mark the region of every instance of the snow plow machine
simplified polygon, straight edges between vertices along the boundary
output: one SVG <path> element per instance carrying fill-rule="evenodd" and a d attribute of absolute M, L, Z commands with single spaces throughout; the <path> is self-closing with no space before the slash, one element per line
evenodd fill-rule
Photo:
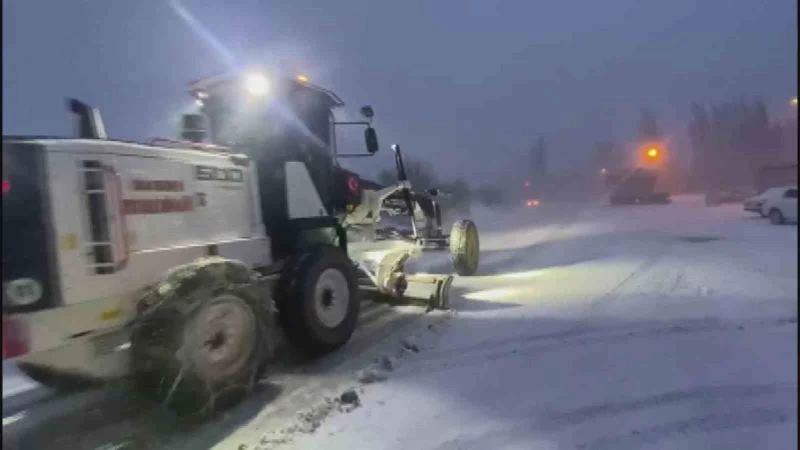
<path fill-rule="evenodd" d="M 398 183 L 382 187 L 340 167 L 339 158 L 370 156 L 379 151 L 371 107 L 360 108 L 364 121 L 336 122 L 333 111 L 344 104 L 334 93 L 310 83 L 304 77 L 288 78 L 248 72 L 193 82 L 190 89 L 200 111 L 183 116 L 181 140 L 160 139 L 148 145 L 107 139 L 99 111 L 75 99 L 68 103 L 78 126 L 79 138 L 3 137 L 3 356 L 36 381 L 54 387 L 122 379 L 135 381 L 134 385 L 180 415 L 210 412 L 223 393 L 248 391 L 275 357 L 277 343 L 287 341 L 292 349 L 314 356 L 333 351 L 349 341 L 359 318 L 359 292 L 369 289 L 397 299 L 407 296 L 409 286 L 418 285 L 425 294 L 419 297 L 428 308 L 449 308 L 448 297 L 453 275 L 417 275 L 404 271 L 405 262 L 427 249 L 449 250 L 456 273 L 469 276 L 477 270 L 479 255 L 478 233 L 473 221 L 458 220 L 449 235 L 443 233 L 436 191 L 415 193 L 406 178 L 400 148 L 392 145 L 398 172 Z M 338 154 L 334 130 L 347 125 L 363 126 L 367 154 Z M 381 216 L 408 215 L 409 230 L 382 227 Z"/>
<path fill-rule="evenodd" d="M 612 205 L 645 205 L 649 204 L 662 205 L 671 203 L 671 199 L 668 193 L 654 191 L 657 183 L 658 172 L 651 169 L 637 168 L 608 177 L 610 188 L 609 203 Z"/>
<path fill-rule="evenodd" d="M 663 176 L 668 166 L 668 154 L 664 142 L 650 140 L 643 143 L 634 157 L 639 161 L 632 168 L 624 169 L 611 173 L 603 172 L 606 184 L 610 191 L 609 196 L 609 204 L 614 205 L 663 205 L 671 203 L 671 198 L 668 192 L 658 192 L 654 189 L 658 186 L 659 177 Z"/>

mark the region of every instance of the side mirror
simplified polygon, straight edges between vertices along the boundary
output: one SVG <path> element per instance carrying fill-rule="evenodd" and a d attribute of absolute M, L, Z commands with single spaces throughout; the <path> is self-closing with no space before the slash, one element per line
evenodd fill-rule
<path fill-rule="evenodd" d="M 369 120 L 371 120 L 374 116 L 374 111 L 372 107 L 368 105 L 367 105 L 360 108 L 360 112 L 363 117 Z"/>
<path fill-rule="evenodd" d="M 207 132 L 205 124 L 205 117 L 201 114 L 186 114 L 182 116 L 182 123 L 181 138 L 192 142 L 199 143 L 205 141 L 207 136 Z"/>
<path fill-rule="evenodd" d="M 377 134 L 374 128 L 368 126 L 365 130 L 364 134 L 367 152 L 370 154 L 376 153 L 379 149 Z"/>

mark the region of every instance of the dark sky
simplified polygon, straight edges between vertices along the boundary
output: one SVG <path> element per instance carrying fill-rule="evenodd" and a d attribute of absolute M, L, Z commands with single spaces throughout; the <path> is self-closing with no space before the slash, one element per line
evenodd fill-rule
<path fill-rule="evenodd" d="M 368 0 L 184 1 L 180 3 L 208 33 L 198 35 L 166 0 L 3 0 L 3 134 L 69 134 L 70 124 L 63 105 L 65 96 L 76 96 L 102 108 L 110 136 L 138 140 L 174 135 L 174 120 L 191 102 L 185 91 L 189 80 L 256 63 L 309 75 L 313 82 L 335 90 L 354 112 L 360 104 L 373 104 L 377 115 L 376 124 L 384 150 L 370 165 L 390 165 L 388 143 L 400 141 L 405 150 L 470 177 L 483 178 L 508 171 L 539 134 L 546 137 L 554 166 L 561 167 L 584 160 L 594 141 L 611 137 L 624 144 L 634 138 L 639 108 L 651 107 L 676 150 L 685 151 L 685 125 L 691 100 L 710 101 L 743 96 L 762 96 L 775 113 L 781 113 L 797 90 L 797 0 L 581 0 L 539 1 L 435 0 L 373 1 Z"/>

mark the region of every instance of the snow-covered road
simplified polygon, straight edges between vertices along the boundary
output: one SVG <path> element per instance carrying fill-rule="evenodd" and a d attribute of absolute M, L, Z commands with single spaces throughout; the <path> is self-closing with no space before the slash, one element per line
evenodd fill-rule
<path fill-rule="evenodd" d="M 677 197 L 672 205 L 619 207 L 582 203 L 560 203 L 512 212 L 473 211 L 481 234 L 481 267 L 477 276 L 457 278 L 453 286 L 452 311 L 424 314 L 418 306 L 369 305 L 351 344 L 318 362 L 270 375 L 265 389 L 210 425 L 169 437 L 152 448 L 177 449 L 501 449 L 714 449 L 788 449 L 797 447 L 797 226 L 777 227 L 742 212 L 738 204 L 706 209 L 700 197 Z M 450 272 L 447 254 L 429 254 L 417 264 L 420 271 Z M 27 380 L 4 367 L 4 391 L 29 389 Z M 151 435 L 151 425 L 124 425 L 138 434 Z M 337 399 L 345 391 L 357 402 L 350 404 Z"/>
<path fill-rule="evenodd" d="M 419 330 L 415 338 L 423 350 L 398 358 L 387 380 L 362 387 L 359 407 L 350 412 L 329 414 L 313 433 L 294 432 L 272 433 L 249 445 L 262 448 L 309 449 L 623 449 L 627 448 L 700 449 L 788 449 L 797 447 L 797 226 L 776 226 L 742 213 L 738 204 L 706 209 L 699 197 L 678 197 L 673 205 L 612 208 L 600 205 L 553 205 L 508 215 L 498 223 L 481 213 L 477 217 L 482 233 L 482 268 L 479 276 L 459 279 L 454 285 L 461 297 L 452 304 L 458 313 L 446 322 Z M 441 261 L 428 261 L 428 269 L 437 269 Z"/>

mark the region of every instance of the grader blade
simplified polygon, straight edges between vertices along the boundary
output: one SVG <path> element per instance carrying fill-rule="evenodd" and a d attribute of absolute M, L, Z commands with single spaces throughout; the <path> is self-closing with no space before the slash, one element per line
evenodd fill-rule
<path fill-rule="evenodd" d="M 419 255 L 420 249 L 416 246 L 403 246 L 382 252 L 366 252 L 361 254 L 362 258 L 358 265 L 365 272 L 379 294 L 395 300 L 404 300 L 414 303 L 421 303 L 427 306 L 428 310 L 449 308 L 449 292 L 453 279 L 453 275 L 425 274 L 410 274 L 405 272 L 405 264 L 409 258 Z"/>

